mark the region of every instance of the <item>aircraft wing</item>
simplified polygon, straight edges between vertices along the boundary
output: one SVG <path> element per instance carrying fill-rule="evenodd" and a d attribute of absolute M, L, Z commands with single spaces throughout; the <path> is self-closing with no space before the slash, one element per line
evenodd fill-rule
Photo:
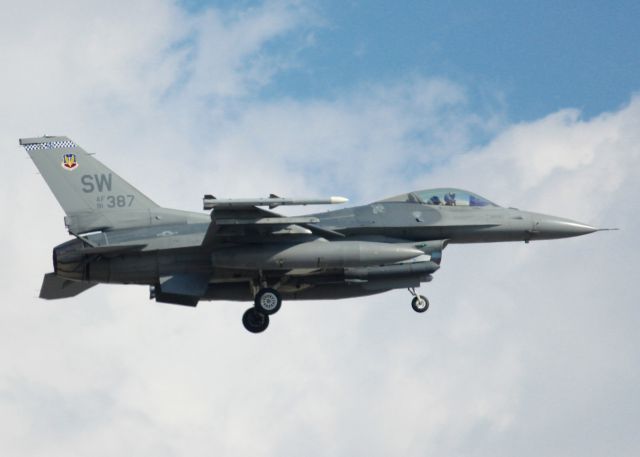
<path fill-rule="evenodd" d="M 221 244 L 255 242 L 259 242 L 269 238 L 284 236 L 305 235 L 315 234 L 327 238 L 335 238 L 344 237 L 343 234 L 316 226 L 319 221 L 317 217 L 299 216 L 289 217 L 256 207 L 245 207 L 214 209 L 211 214 L 211 222 L 203 240 L 202 245 L 207 247 Z"/>

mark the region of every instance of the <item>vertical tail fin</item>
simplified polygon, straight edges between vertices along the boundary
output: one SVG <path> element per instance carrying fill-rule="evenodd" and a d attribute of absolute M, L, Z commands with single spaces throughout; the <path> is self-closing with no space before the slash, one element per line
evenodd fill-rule
<path fill-rule="evenodd" d="M 107 228 L 117 228 L 119 221 L 131 221 L 134 217 L 148 218 L 149 212 L 159 206 L 126 181 L 66 137 L 45 136 L 37 138 L 20 139 L 20 144 L 25 148 L 49 187 L 67 215 L 66 222 L 71 232 L 78 233 Z"/>

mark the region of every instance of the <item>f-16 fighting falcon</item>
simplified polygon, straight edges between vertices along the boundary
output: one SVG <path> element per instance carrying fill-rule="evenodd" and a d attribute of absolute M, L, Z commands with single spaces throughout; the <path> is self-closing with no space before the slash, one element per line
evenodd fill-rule
<path fill-rule="evenodd" d="M 148 285 L 151 298 L 159 302 L 195 307 L 201 300 L 230 300 L 254 302 L 243 314 L 242 322 L 248 331 L 258 334 L 268 327 L 271 316 L 280 310 L 283 300 L 332 299 L 365 296 L 402 288 L 410 290 L 412 308 L 420 314 L 428 309 L 429 301 L 414 290 L 423 282 L 428 282 L 440 267 L 443 249 L 450 243 L 466 243 L 545 240 L 583 235 L 597 231 L 594 227 L 567 219 L 501 207 L 472 192 L 450 188 L 419 190 L 383 199 L 370 204 L 303 216 L 289 217 L 271 211 L 278 206 L 346 203 L 346 198 L 306 199 L 287 198 L 225 199 L 204 195 L 204 207 L 210 214 L 183 211 L 161 207 L 66 137 L 45 136 L 20 140 L 66 214 L 65 224 L 73 239 L 53 248 L 53 272 L 44 275 L 40 298 L 61 299 L 75 296 L 100 283 Z"/>

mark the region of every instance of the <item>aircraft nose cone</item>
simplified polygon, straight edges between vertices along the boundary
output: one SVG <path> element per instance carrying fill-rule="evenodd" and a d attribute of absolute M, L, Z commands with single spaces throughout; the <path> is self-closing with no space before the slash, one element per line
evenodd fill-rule
<path fill-rule="evenodd" d="M 562 218 L 550 216 L 538 217 L 534 224 L 533 232 L 538 239 L 548 239 L 572 237 L 588 234 L 597 231 L 597 228 L 580 222 Z"/>

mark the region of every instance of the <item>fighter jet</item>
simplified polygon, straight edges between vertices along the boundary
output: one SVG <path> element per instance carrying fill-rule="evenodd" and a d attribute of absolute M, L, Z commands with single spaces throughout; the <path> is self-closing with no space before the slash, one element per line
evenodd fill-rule
<path fill-rule="evenodd" d="M 194 307 L 202 300 L 227 300 L 253 302 L 241 318 L 245 328 L 252 333 L 262 333 L 269 325 L 270 317 L 280 310 L 283 300 L 335 299 L 373 295 L 395 289 L 408 289 L 412 297 L 411 306 L 419 314 L 430 308 L 428 299 L 415 291 L 421 283 L 430 281 L 440 267 L 443 251 L 448 244 L 544 240 L 585 235 L 598 230 L 589 225 L 563 218 L 502 207 L 474 193 L 460 189 L 444 188 L 413 191 L 360 206 L 295 217 L 286 216 L 273 211 L 278 206 L 293 205 L 340 204 L 347 198 L 295 199 L 271 195 L 267 198 L 245 199 L 224 199 L 205 194 L 203 202 L 205 213 L 189 212 L 161 207 L 68 138 L 53 135 L 20 140 L 66 214 L 65 226 L 74 238 L 53 248 L 53 272 L 44 275 L 40 296 L 43 300 L 73 297 L 100 283 L 149 285 L 150 298 L 158 302 Z"/>

